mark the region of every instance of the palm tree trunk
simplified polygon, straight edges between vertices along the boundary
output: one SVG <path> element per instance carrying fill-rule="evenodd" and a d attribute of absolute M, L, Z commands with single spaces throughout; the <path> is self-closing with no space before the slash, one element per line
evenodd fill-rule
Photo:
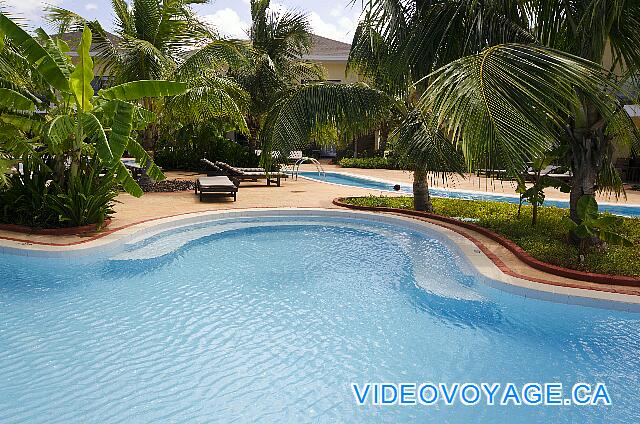
<path fill-rule="evenodd" d="M 577 223 L 581 222 L 577 213 L 577 206 L 579 199 L 583 196 L 594 196 L 598 169 L 598 164 L 589 149 L 574 152 L 573 157 L 574 166 L 573 167 L 573 174 L 572 185 L 570 195 L 570 218 Z M 586 147 L 590 147 L 591 141 L 585 140 Z"/>
<path fill-rule="evenodd" d="M 260 123 L 258 118 L 252 115 L 248 115 L 246 120 L 249 131 L 249 148 L 251 152 L 260 149 L 259 132 L 260 134 Z"/>
<path fill-rule="evenodd" d="M 413 174 L 413 185 L 414 205 L 414 209 L 420 211 L 433 212 L 433 208 L 430 197 L 427 180 L 427 172 L 423 169 L 414 169 Z"/>
<path fill-rule="evenodd" d="M 379 149 L 380 151 L 384 151 L 386 147 L 388 140 L 390 132 L 390 128 L 387 122 L 386 121 L 381 124 L 380 131 Z"/>
<path fill-rule="evenodd" d="M 152 158 L 154 157 L 155 149 L 159 131 L 156 123 L 152 122 L 144 129 L 142 134 L 143 138 L 142 143 L 143 147 Z M 155 106 L 152 99 L 146 97 L 143 101 L 143 106 L 148 110 L 155 113 Z"/>
<path fill-rule="evenodd" d="M 147 126 L 143 131 L 143 147 L 148 153 L 152 158 L 154 157 L 155 149 L 158 133 L 158 129 L 156 124 L 152 123 Z"/>
<path fill-rule="evenodd" d="M 585 119 L 585 124 L 580 128 L 576 128 L 571 134 L 571 142 L 572 152 L 571 163 L 573 174 L 572 185 L 570 193 L 570 218 L 577 223 L 581 223 L 577 213 L 577 206 L 579 199 L 583 196 L 595 196 L 597 177 L 602 167 L 606 151 L 611 148 L 611 142 L 605 134 L 602 126 L 597 124 L 601 121 L 601 117 L 593 105 L 587 105 L 585 108 L 587 111 Z"/>

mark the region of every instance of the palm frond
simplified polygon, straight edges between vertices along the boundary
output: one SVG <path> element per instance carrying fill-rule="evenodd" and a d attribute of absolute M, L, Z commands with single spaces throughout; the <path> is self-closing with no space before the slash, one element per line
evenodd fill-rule
<path fill-rule="evenodd" d="M 269 10 L 270 0 L 252 0 L 252 26 L 249 34 L 254 48 L 268 55 L 278 67 L 286 65 L 286 61 L 298 59 L 309 51 L 311 44 L 311 28 L 307 16 L 302 13 L 289 11 L 282 13 L 273 12 Z"/>
<path fill-rule="evenodd" d="M 0 32 L 4 33 L 5 37 L 11 40 L 13 46 L 24 58 L 30 65 L 37 69 L 38 73 L 52 86 L 62 91 L 66 91 L 69 89 L 67 80 L 63 72 L 58 66 L 56 62 L 42 46 L 23 29 L 3 14 L 0 13 Z"/>
<path fill-rule="evenodd" d="M 248 101 L 247 94 L 233 81 L 223 78 L 213 78 L 208 80 L 206 85 L 192 87 L 182 94 L 173 97 L 167 100 L 164 110 L 168 118 L 180 123 L 206 123 L 216 119 L 222 119 L 227 120 L 236 126 L 243 133 L 249 132 L 244 117 L 244 111 L 240 105 L 246 105 Z"/>
<path fill-rule="evenodd" d="M 132 4 L 133 8 L 133 12 L 134 24 L 137 38 L 148 42 L 152 44 L 158 34 L 163 17 L 162 4 L 160 0 L 133 0 Z"/>
<path fill-rule="evenodd" d="M 67 32 L 81 32 L 85 26 L 91 30 L 92 34 L 92 49 L 95 53 L 95 56 L 100 59 L 101 64 L 100 69 L 103 75 L 115 72 L 115 68 L 121 60 L 120 55 L 120 51 L 107 32 L 98 21 L 89 21 L 80 15 L 64 8 L 50 6 L 45 9 L 45 19 L 51 23 L 56 27 L 58 34 L 63 34 Z"/>
<path fill-rule="evenodd" d="M 277 102 L 267 116 L 264 133 L 265 150 L 277 150 L 287 154 L 292 150 L 299 150 L 306 146 L 311 136 L 317 128 L 330 124 L 335 126 L 340 133 L 351 136 L 363 134 L 372 129 L 383 119 L 387 116 L 394 101 L 384 93 L 373 89 L 364 84 L 339 84 L 320 83 L 299 86 L 294 88 Z"/>
<path fill-rule="evenodd" d="M 116 27 L 121 35 L 135 36 L 136 32 L 135 25 L 135 19 L 133 15 L 132 11 L 129 6 L 125 0 L 111 0 L 112 7 L 114 11 L 116 20 L 115 23 Z"/>
<path fill-rule="evenodd" d="M 481 162 L 486 167 L 491 167 L 497 162 L 511 170 L 520 170 L 529 158 L 540 154 L 559 142 L 571 116 L 581 108 L 582 100 L 587 99 L 606 117 L 611 117 L 616 112 L 616 101 L 603 87 L 612 87 L 605 71 L 596 64 L 552 49 L 528 45 L 510 44 L 488 48 L 479 54 L 462 58 L 440 69 L 429 77 L 434 79 L 419 103 L 423 116 L 431 115 L 432 125 L 443 128 L 462 149 L 470 167 Z"/>
<path fill-rule="evenodd" d="M 466 169 L 463 155 L 450 140 L 446 138 L 440 129 L 429 126 L 417 112 L 413 112 L 397 130 L 393 135 L 397 137 L 397 143 L 394 152 L 397 156 L 400 164 L 409 169 L 419 168 L 431 173 L 444 176 L 450 173 L 462 174 Z"/>
<path fill-rule="evenodd" d="M 317 82 L 326 79 L 326 71 L 323 66 L 319 63 L 301 60 L 294 60 L 289 63 L 284 74 L 285 80 L 300 82 Z"/>
<path fill-rule="evenodd" d="M 156 46 L 147 40 L 125 36 L 119 45 L 121 50 L 120 59 L 120 63 L 117 70 L 117 78 L 118 82 L 134 81 L 140 79 L 162 79 L 174 72 L 176 66 L 175 62 L 171 56 L 166 54 Z"/>
<path fill-rule="evenodd" d="M 386 40 L 378 30 L 380 24 L 368 13 L 360 21 L 355 31 L 347 65 L 347 72 L 354 71 L 367 78 L 377 87 L 383 89 L 387 92 L 399 95 L 406 94 L 411 83 L 410 75 L 406 61 L 402 58 L 397 45 L 393 46 L 393 40 Z"/>
<path fill-rule="evenodd" d="M 231 68 L 239 68 L 249 66 L 248 59 L 250 53 L 249 49 L 245 41 L 217 39 L 210 42 L 195 51 L 189 53 L 187 58 L 178 66 L 175 72 L 175 77 L 180 80 L 186 81 L 200 75 L 205 71 L 210 70 L 220 74 Z"/>

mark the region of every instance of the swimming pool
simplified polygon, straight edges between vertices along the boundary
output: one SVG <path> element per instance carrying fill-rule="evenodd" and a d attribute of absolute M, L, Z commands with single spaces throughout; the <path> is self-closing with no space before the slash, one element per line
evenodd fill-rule
<path fill-rule="evenodd" d="M 299 176 L 318 181 L 336 184 L 389 192 L 394 192 L 394 187 L 395 183 L 379 181 L 359 176 L 336 172 L 327 172 L 320 176 L 318 172 L 305 171 L 299 173 Z M 518 196 L 513 196 L 458 190 L 449 190 L 437 188 L 429 188 L 430 195 L 435 197 L 454 198 L 472 200 L 483 200 L 505 202 L 519 204 Z M 640 216 L 640 206 L 636 205 L 625 205 L 600 203 L 599 208 L 600 210 L 623 216 L 637 217 Z M 554 206 L 562 208 L 569 208 L 569 202 L 549 199 L 544 202 L 544 206 Z M 412 186 L 408 184 L 400 184 L 400 192 L 412 194 Z"/>
<path fill-rule="evenodd" d="M 417 224 L 337 216 L 299 216 L 283 214 L 279 216 L 237 217 L 198 223 L 130 239 L 127 245 L 80 259 L 80 264 L 69 265 L 69 260 L 0 254 L 0 422 L 377 422 L 425 422 L 433 420 L 452 422 L 640 422 L 637 400 L 640 395 L 640 314 L 549 302 L 517 296 L 484 283 L 459 250 L 440 233 Z M 486 382 L 533 382 L 604 382 L 614 403 L 608 407 L 425 406 L 357 407 L 349 383 L 382 382 Z"/>

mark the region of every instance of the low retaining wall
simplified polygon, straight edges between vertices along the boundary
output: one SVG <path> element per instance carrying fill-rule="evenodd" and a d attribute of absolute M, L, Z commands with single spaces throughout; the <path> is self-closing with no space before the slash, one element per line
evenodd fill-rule
<path fill-rule="evenodd" d="M 46 235 L 55 236 L 81 235 L 93 233 L 105 228 L 111 223 L 111 219 L 107 219 L 99 228 L 97 224 L 86 225 L 86 226 L 62 228 L 53 228 L 49 229 L 45 228 L 34 228 L 26 226 L 22 226 L 13 224 L 0 224 L 0 230 L 14 232 L 24 234 Z"/>
<path fill-rule="evenodd" d="M 519 246 L 507 238 L 488 229 L 472 223 L 458 220 L 450 217 L 424 212 L 413 210 L 395 208 L 379 207 L 373 207 L 353 205 L 344 202 L 344 198 L 337 198 L 332 201 L 334 205 L 356 210 L 386 212 L 395 213 L 431 219 L 444 222 L 471 230 L 481 234 L 489 238 L 505 247 L 523 262 L 533 268 L 555 275 L 573 279 L 595 283 L 627 286 L 636 287 L 640 287 L 640 278 L 636 277 L 602 274 L 585 272 L 562 267 L 541 261 L 531 256 Z"/>

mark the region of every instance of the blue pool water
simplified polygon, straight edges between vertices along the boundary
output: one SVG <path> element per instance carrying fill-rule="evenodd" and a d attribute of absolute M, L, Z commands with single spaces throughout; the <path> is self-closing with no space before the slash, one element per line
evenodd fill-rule
<path fill-rule="evenodd" d="M 237 219 L 176 229 L 130 245 L 124 252 L 104 254 L 73 267 L 60 260 L 0 255 L 0 423 L 232 422 L 397 423 L 410 422 L 554 422 L 640 422 L 640 314 L 554 303 L 517 296 L 491 287 L 462 272 L 463 258 L 436 237 L 387 224 L 327 217 L 274 217 Z M 576 382 L 605 382 L 614 405 L 606 407 L 446 406 L 377 407 L 356 406 L 349 383 L 381 382 L 515 382 L 561 382 L 569 389 Z"/>
<path fill-rule="evenodd" d="M 304 171 L 299 173 L 300 176 L 319 181 L 375 190 L 386 191 L 394 191 L 394 184 L 377 181 L 362 177 L 358 177 L 335 172 L 328 172 L 320 176 L 317 172 Z M 514 196 L 508 196 L 490 193 L 481 193 L 454 191 L 436 188 L 429 188 L 430 194 L 435 197 L 455 198 L 471 200 L 483 200 L 505 202 L 519 204 L 518 198 Z M 599 211 L 604 211 L 623 216 L 640 217 L 640 206 L 600 204 Z M 563 208 L 568 208 L 570 204 L 566 201 L 550 200 L 545 200 L 544 206 L 553 206 Z M 400 191 L 404 193 L 412 193 L 412 186 L 407 184 L 400 184 L 401 188 Z"/>

